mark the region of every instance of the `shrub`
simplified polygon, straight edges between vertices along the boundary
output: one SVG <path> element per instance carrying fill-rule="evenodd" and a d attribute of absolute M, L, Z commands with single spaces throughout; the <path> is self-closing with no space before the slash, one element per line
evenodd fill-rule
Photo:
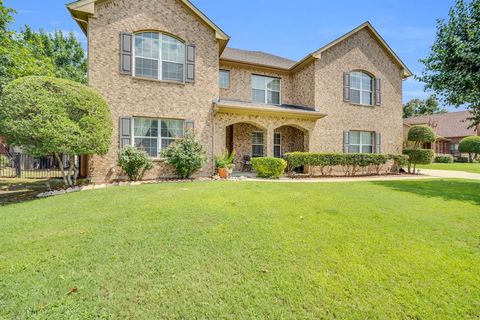
<path fill-rule="evenodd" d="M 411 168 L 413 164 L 413 170 L 415 174 L 417 164 L 428 164 L 432 163 L 432 161 L 434 154 L 433 150 L 429 149 L 406 149 L 402 152 L 409 157 L 408 160 L 408 171 L 411 172 Z"/>
<path fill-rule="evenodd" d="M 225 168 L 232 169 L 234 168 L 234 164 L 233 164 L 235 156 L 235 151 L 233 150 L 230 154 L 227 149 L 224 155 L 216 156 L 215 157 L 215 164 L 216 168 Z"/>
<path fill-rule="evenodd" d="M 435 141 L 436 139 L 436 135 L 434 131 L 431 127 L 424 125 L 415 125 L 410 128 L 408 132 L 408 141 L 414 142 L 415 144 L 415 148 L 416 148 L 422 143 L 431 143 Z"/>
<path fill-rule="evenodd" d="M 449 154 L 437 154 L 436 156 L 435 154 L 434 161 L 436 163 L 453 163 L 453 156 Z"/>
<path fill-rule="evenodd" d="M 140 180 L 144 177 L 145 172 L 153 168 L 153 163 L 146 152 L 142 150 L 136 148 L 132 146 L 127 146 L 122 149 L 119 152 L 117 164 L 119 165 L 128 177 L 130 181 L 135 181 Z"/>
<path fill-rule="evenodd" d="M 408 161 L 409 157 L 407 155 L 399 154 L 389 154 L 388 156 L 390 160 L 391 160 L 394 162 L 394 166 L 393 167 L 397 173 L 399 173 L 401 168 L 408 163 Z"/>
<path fill-rule="evenodd" d="M 454 162 L 461 163 L 467 163 L 469 161 L 468 157 L 463 157 L 459 156 L 461 157 L 456 157 L 454 160 Z"/>
<path fill-rule="evenodd" d="M 258 177 L 265 178 L 279 178 L 283 174 L 285 169 L 287 166 L 287 162 L 283 159 L 279 158 L 265 157 L 261 157 L 257 158 L 252 158 L 252 166 Z"/>
<path fill-rule="evenodd" d="M 178 176 L 183 179 L 189 178 L 197 171 L 201 169 L 206 160 L 205 152 L 202 146 L 195 138 L 193 134 L 188 133 L 184 138 L 173 143 L 166 149 L 161 152 L 161 156 L 165 158 L 165 162 L 173 166 Z"/>
<path fill-rule="evenodd" d="M 477 158 L 480 153 L 480 136 L 470 136 L 462 139 L 459 144 L 459 151 L 463 153 L 468 153 L 469 155 L 469 161 L 472 162 Z"/>
<path fill-rule="evenodd" d="M 9 158 L 6 155 L 0 154 L 0 168 L 2 168 L 10 166 L 11 163 Z"/>

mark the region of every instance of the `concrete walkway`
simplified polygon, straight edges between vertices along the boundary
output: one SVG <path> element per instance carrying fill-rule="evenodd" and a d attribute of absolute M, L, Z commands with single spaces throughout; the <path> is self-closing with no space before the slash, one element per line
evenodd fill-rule
<path fill-rule="evenodd" d="M 454 178 L 467 179 L 480 180 L 480 174 L 475 173 L 471 173 L 463 171 L 444 170 L 426 169 L 420 169 L 420 174 L 421 174 L 436 178 Z"/>

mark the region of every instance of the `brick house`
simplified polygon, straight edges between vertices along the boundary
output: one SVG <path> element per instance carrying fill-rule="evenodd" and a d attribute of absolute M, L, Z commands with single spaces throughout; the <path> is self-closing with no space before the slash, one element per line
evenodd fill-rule
<path fill-rule="evenodd" d="M 460 140 L 467 136 L 480 135 L 480 125 L 472 126 L 472 122 L 467 119 L 471 117 L 469 111 L 461 111 L 457 112 L 438 114 L 413 117 L 404 119 L 404 127 L 405 141 L 406 139 L 409 128 L 414 125 L 427 125 L 433 128 L 436 133 L 437 139 L 433 145 L 428 145 L 425 147 L 432 148 L 437 154 L 450 154 L 456 157 L 462 156 L 461 155 L 458 150 Z"/>
<path fill-rule="evenodd" d="M 213 156 L 235 149 L 237 170 L 241 169 L 244 156 L 280 156 L 289 151 L 401 153 L 403 140 L 402 117 L 402 81 L 411 75 L 410 71 L 368 22 L 306 56 L 298 62 L 261 52 L 227 48 L 229 36 L 216 25 L 188 0 L 80 0 L 66 5 L 88 38 L 89 84 L 97 89 L 108 100 L 114 120 L 114 135 L 109 153 L 102 157 L 92 157 L 89 162 L 90 175 L 93 180 L 113 179 L 120 173 L 115 166 L 118 149 L 129 144 L 143 148 L 155 159 L 156 165 L 146 178 L 172 175 L 172 170 L 157 157 L 160 150 L 184 135 L 186 130 L 193 130 L 208 154 L 208 162 L 199 174 L 210 175 L 214 171 Z"/>

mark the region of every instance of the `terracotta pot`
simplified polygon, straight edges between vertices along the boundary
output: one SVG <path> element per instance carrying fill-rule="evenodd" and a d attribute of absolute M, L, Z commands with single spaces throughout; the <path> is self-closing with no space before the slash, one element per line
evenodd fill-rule
<path fill-rule="evenodd" d="M 221 178 L 223 179 L 227 179 L 228 177 L 228 169 L 226 168 L 218 168 L 218 173 L 220 177 Z"/>

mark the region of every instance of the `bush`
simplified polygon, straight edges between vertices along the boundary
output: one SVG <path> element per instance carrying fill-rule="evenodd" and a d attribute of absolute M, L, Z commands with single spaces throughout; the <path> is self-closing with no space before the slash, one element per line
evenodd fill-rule
<path fill-rule="evenodd" d="M 130 181 L 135 181 L 140 180 L 144 177 L 145 172 L 153 168 L 153 163 L 146 152 L 142 150 L 136 148 L 132 146 L 127 146 L 122 149 L 119 152 L 117 164 L 119 165 L 128 177 Z"/>
<path fill-rule="evenodd" d="M 435 154 L 434 161 L 436 163 L 453 163 L 453 156 L 449 154 L 437 154 L 436 156 Z"/>
<path fill-rule="evenodd" d="M 189 178 L 197 171 L 201 169 L 206 159 L 205 152 L 202 146 L 195 138 L 193 134 L 188 133 L 184 138 L 173 143 L 166 149 L 161 152 L 161 156 L 165 158 L 165 162 L 173 166 L 178 176 L 183 179 Z"/>
<path fill-rule="evenodd" d="M 429 149 L 406 149 L 402 152 L 408 156 L 408 171 L 411 172 L 411 168 L 413 164 L 413 170 L 415 174 L 415 172 L 417 163 L 418 164 L 428 164 L 432 163 L 432 161 L 434 154 L 433 150 Z"/>
<path fill-rule="evenodd" d="M 265 178 L 279 178 L 283 174 L 285 169 L 287 166 L 287 162 L 283 159 L 279 158 L 265 157 L 261 157 L 257 158 L 252 158 L 252 166 L 258 177 Z"/>
<path fill-rule="evenodd" d="M 436 135 L 434 131 L 431 127 L 424 125 L 415 125 L 410 128 L 408 132 L 408 141 L 414 142 L 417 148 L 419 144 L 424 143 L 431 143 L 435 141 L 436 139 Z"/>
<path fill-rule="evenodd" d="M 11 163 L 9 158 L 6 155 L 0 154 L 0 168 L 2 168 L 10 166 Z"/>
<path fill-rule="evenodd" d="M 320 153 L 298 152 L 294 152 L 290 153 L 286 153 L 284 157 L 288 164 L 289 171 L 301 166 L 310 166 L 319 168 L 321 175 L 330 175 L 334 166 L 341 166 L 346 176 L 347 175 L 356 175 L 361 170 L 373 168 L 376 174 L 379 174 L 382 168 L 388 160 L 394 160 L 395 164 L 399 167 L 405 162 L 407 157 L 402 155 L 373 154 L 361 153 Z"/>
<path fill-rule="evenodd" d="M 469 155 L 469 161 L 472 162 L 477 158 L 480 153 L 480 136 L 470 136 L 462 139 L 459 143 L 459 151 L 463 153 L 468 153 Z"/>
<path fill-rule="evenodd" d="M 230 154 L 227 149 L 224 155 L 216 156 L 215 157 L 215 167 L 218 168 L 222 168 L 233 169 L 234 167 L 234 163 L 235 153 L 234 149 Z"/>

